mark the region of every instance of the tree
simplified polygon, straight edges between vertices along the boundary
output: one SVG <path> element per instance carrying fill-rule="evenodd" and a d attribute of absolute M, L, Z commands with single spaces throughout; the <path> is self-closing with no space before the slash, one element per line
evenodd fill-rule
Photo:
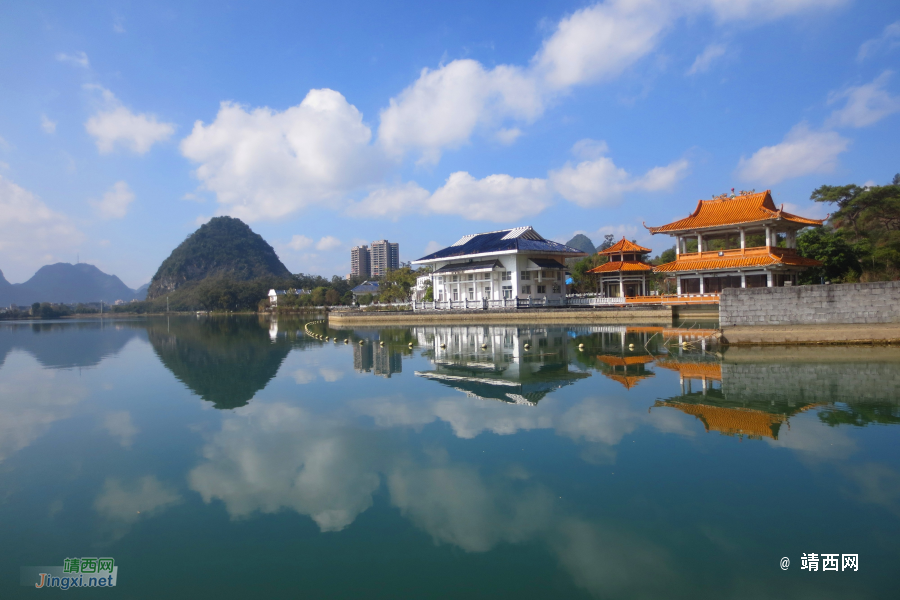
<path fill-rule="evenodd" d="M 415 287 L 417 278 L 419 274 L 417 271 L 413 271 L 410 267 L 403 267 L 389 272 L 388 272 L 382 280 L 379 289 L 380 301 L 385 302 L 407 302 L 411 299 L 412 291 Z"/>
<path fill-rule="evenodd" d="M 830 281 L 839 281 L 849 275 L 853 277 L 858 276 L 860 268 L 859 262 L 853 248 L 847 242 L 843 235 L 828 226 L 820 228 L 809 228 L 803 231 L 797 238 L 798 249 L 801 256 L 814 259 L 823 263 L 822 267 L 810 268 L 800 276 L 800 283 L 821 283 L 823 279 Z"/>
<path fill-rule="evenodd" d="M 325 294 L 325 300 L 326 304 L 330 305 L 334 305 L 340 303 L 340 296 L 338 292 L 334 289 L 328 289 Z"/>
<path fill-rule="evenodd" d="M 326 288 L 322 286 L 312 289 L 311 297 L 311 301 L 313 305 L 318 306 L 322 306 L 325 302 Z"/>
<path fill-rule="evenodd" d="M 41 305 L 39 302 L 36 302 L 31 305 L 31 312 L 32 316 L 39 316 Z"/>
<path fill-rule="evenodd" d="M 372 303 L 373 299 L 373 295 L 369 293 L 365 293 L 358 297 L 358 303 L 361 305 L 368 305 Z"/>

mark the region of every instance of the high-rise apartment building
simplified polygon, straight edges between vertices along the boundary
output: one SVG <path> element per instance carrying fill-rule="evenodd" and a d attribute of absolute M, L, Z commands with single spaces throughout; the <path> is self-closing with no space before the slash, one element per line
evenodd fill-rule
<path fill-rule="evenodd" d="M 361 276 L 368 277 L 372 275 L 370 255 L 369 249 L 365 244 L 351 249 L 351 276 Z"/>
<path fill-rule="evenodd" d="M 391 270 L 395 270 L 399 268 L 399 243 L 390 243 L 388 240 L 372 241 L 370 254 L 371 276 L 382 276 Z"/>

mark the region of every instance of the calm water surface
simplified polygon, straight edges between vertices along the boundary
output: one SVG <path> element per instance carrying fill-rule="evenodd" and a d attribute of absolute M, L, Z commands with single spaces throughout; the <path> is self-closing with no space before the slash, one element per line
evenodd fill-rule
<path fill-rule="evenodd" d="M 729 350 L 721 354 L 696 342 L 680 347 L 650 328 L 495 326 L 330 329 L 314 323 L 308 329 L 341 340 L 324 342 L 304 334 L 305 321 L 262 321 L 255 317 L 0 324 L 0 598 L 29 597 L 57 593 L 19 586 L 19 567 L 62 564 L 66 557 L 112 556 L 119 569 L 116 589 L 67 591 L 83 597 L 184 598 L 897 598 L 900 575 L 900 350 L 886 348 Z M 859 554 L 859 571 L 801 571 L 803 553 Z"/>

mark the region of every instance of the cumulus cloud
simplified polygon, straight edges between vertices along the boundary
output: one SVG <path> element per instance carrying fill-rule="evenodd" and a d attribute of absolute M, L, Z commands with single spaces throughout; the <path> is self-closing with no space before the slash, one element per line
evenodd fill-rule
<path fill-rule="evenodd" d="M 51 120 L 45 115 L 41 115 L 41 128 L 45 133 L 50 134 L 55 133 L 57 123 Z"/>
<path fill-rule="evenodd" d="M 311 90 L 301 103 L 280 112 L 267 108 L 250 109 L 231 102 L 223 102 L 215 120 L 208 125 L 197 121 L 190 135 L 181 142 L 182 155 L 199 165 L 195 173 L 205 188 L 216 194 L 222 212 L 250 221 L 279 218 L 311 205 L 336 202 L 346 193 L 372 181 L 380 171 L 380 160 L 370 144 L 371 130 L 364 123 L 360 112 L 335 90 Z"/>
<path fill-rule="evenodd" d="M 616 77 L 624 70 L 649 53 L 657 46 L 665 29 L 671 22 L 673 14 L 666 4 L 650 0 L 612 0 L 581 9 L 560 21 L 554 32 L 545 42 L 533 60 L 534 67 L 551 88 L 559 89 L 582 83 L 606 80 Z"/>
<path fill-rule="evenodd" d="M 330 251 L 338 249 L 342 246 L 342 242 L 337 238 L 333 236 L 323 236 L 316 244 L 316 249 L 320 251 Z"/>
<path fill-rule="evenodd" d="M 625 193 L 637 191 L 659 191 L 671 189 L 676 183 L 686 176 L 689 170 L 689 162 L 683 158 L 668 165 L 653 168 L 641 176 L 633 176 L 623 169 L 616 166 L 609 157 L 600 156 L 592 160 L 585 160 L 575 165 L 568 163 L 562 168 L 550 172 L 549 178 L 554 190 L 564 198 L 583 207 L 600 206 L 611 206 L 617 204 Z M 582 140 L 572 150 L 577 155 L 595 155 L 604 152 L 607 148 L 605 143 Z"/>
<path fill-rule="evenodd" d="M 115 478 L 107 478 L 101 492 L 95 500 L 94 507 L 98 514 L 109 522 L 114 540 L 123 537 L 132 525 L 142 519 L 154 516 L 183 501 L 180 494 L 173 488 L 160 482 L 155 476 L 148 475 L 127 483 Z"/>
<path fill-rule="evenodd" d="M 74 227 L 69 218 L 52 210 L 33 193 L 0 176 L 0 257 L 4 265 L 15 265 L 24 271 L 38 267 L 54 259 L 57 252 L 72 252 L 84 239 L 83 234 Z"/>
<path fill-rule="evenodd" d="M 422 162 L 437 163 L 442 149 L 458 147 L 467 142 L 478 125 L 491 126 L 509 117 L 528 121 L 535 118 L 543 111 L 543 101 L 535 79 L 518 67 L 503 65 L 487 70 L 477 61 L 466 59 L 453 61 L 434 70 L 423 69 L 418 79 L 395 98 L 391 98 L 389 106 L 381 112 L 379 139 L 388 152 L 397 155 L 411 148 L 422 150 Z M 519 135 L 514 128 L 497 131 L 498 139 L 510 143 Z"/>
<path fill-rule="evenodd" d="M 722 21 L 742 20 L 751 21 L 767 21 L 790 16 L 809 11 L 831 9 L 845 4 L 850 0 L 703 0 L 696 6 L 710 9 L 717 18 Z"/>
<path fill-rule="evenodd" d="M 302 235 L 294 235 L 291 239 L 287 246 L 291 249 L 298 251 L 300 251 L 310 247 L 313 243 L 312 239 L 306 236 Z"/>
<path fill-rule="evenodd" d="M 900 20 L 886 26 L 881 35 L 875 38 L 868 40 L 861 45 L 858 52 L 857 59 L 861 61 L 879 52 L 893 49 L 900 45 Z"/>
<path fill-rule="evenodd" d="M 131 448 L 134 436 L 138 433 L 138 429 L 134 425 L 132 421 L 131 414 L 127 411 L 116 411 L 105 415 L 102 422 L 102 426 L 109 434 L 117 439 L 123 448 Z"/>
<path fill-rule="evenodd" d="M 849 87 L 841 91 L 829 95 L 828 103 L 831 104 L 846 99 L 846 103 L 844 107 L 833 112 L 829 120 L 829 124 L 836 126 L 863 127 L 874 124 L 886 116 L 900 111 L 900 96 L 891 96 L 885 87 L 893 73 L 889 71 L 885 71 L 870 83 L 854 87 Z"/>
<path fill-rule="evenodd" d="M 119 181 L 114 184 L 103 196 L 99 201 L 89 201 L 89 203 L 100 217 L 104 219 L 116 219 L 123 218 L 127 213 L 129 205 L 133 202 L 135 196 L 125 181 Z"/>
<path fill-rule="evenodd" d="M 697 56 L 689 70 L 687 71 L 687 75 L 694 75 L 700 73 L 706 72 L 714 61 L 724 55 L 727 47 L 723 44 L 718 44 L 714 43 L 707 46 L 702 53 Z"/>
<path fill-rule="evenodd" d="M 413 182 L 391 187 L 387 186 L 374 190 L 366 198 L 348 208 L 348 214 L 359 217 L 384 216 L 398 217 L 404 214 L 443 214 L 460 216 L 470 220 L 484 220 L 498 222 L 509 222 L 537 214 L 550 205 L 552 194 L 545 179 L 513 177 L 505 174 L 494 174 L 478 180 L 467 172 L 459 171 L 451 174 L 442 186 L 431 194 Z"/>
<path fill-rule="evenodd" d="M 90 65 L 89 60 L 85 52 L 80 51 L 70 54 L 62 52 L 56 54 L 56 60 L 82 68 L 89 68 Z"/>
<path fill-rule="evenodd" d="M 800 123 L 791 130 L 780 144 L 761 148 L 749 158 L 741 158 L 737 173 L 742 180 L 759 182 L 766 185 L 779 183 L 784 180 L 814 173 L 828 173 L 834 169 L 839 155 L 848 149 L 850 141 L 833 131 L 812 131 L 806 123 Z"/>
<path fill-rule="evenodd" d="M 85 89 L 100 91 L 103 106 L 85 124 L 85 128 L 90 135 L 94 137 L 98 150 L 102 154 L 112 153 L 117 147 L 122 147 L 137 154 L 144 154 L 156 143 L 167 140 L 175 131 L 175 124 L 159 121 L 155 115 L 143 113 L 137 115 L 123 105 L 109 90 L 96 85 L 86 85 Z"/>

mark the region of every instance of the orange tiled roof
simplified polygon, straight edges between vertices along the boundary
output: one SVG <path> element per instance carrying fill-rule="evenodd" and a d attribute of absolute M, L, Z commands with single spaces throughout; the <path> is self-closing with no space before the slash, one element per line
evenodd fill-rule
<path fill-rule="evenodd" d="M 687 377 L 699 378 L 704 377 L 708 379 L 721 380 L 722 378 L 721 364 L 717 363 L 701 362 L 681 362 L 669 360 L 667 361 L 659 361 L 655 364 L 660 367 L 679 372 L 682 376 Z"/>
<path fill-rule="evenodd" d="M 623 253 L 648 253 L 652 251 L 651 249 L 641 246 L 629 241 L 624 236 L 621 240 L 609 248 L 598 252 L 596 254 L 603 255 Z"/>
<path fill-rule="evenodd" d="M 642 379 L 654 376 L 650 373 L 638 375 L 623 375 L 608 373 L 602 373 L 608 378 L 618 382 L 628 389 L 630 389 L 638 384 Z"/>
<path fill-rule="evenodd" d="M 674 272 L 697 271 L 757 267 L 780 265 L 811 267 L 819 266 L 823 264 L 816 260 L 802 257 L 792 252 L 785 252 L 780 249 L 774 248 L 768 251 L 758 252 L 751 252 L 747 255 L 732 253 L 719 257 L 709 252 L 691 254 L 702 256 L 699 258 L 682 258 L 683 254 L 675 261 L 654 267 L 654 272 Z M 702 255 L 712 254 L 714 255 L 706 257 Z"/>
<path fill-rule="evenodd" d="M 777 439 L 778 426 L 788 419 L 783 415 L 767 413 L 751 409 L 728 408 L 698 404 L 686 404 L 678 402 L 661 402 L 657 401 L 657 405 L 669 406 L 696 417 L 703 423 L 707 431 L 714 430 L 726 435 L 735 435 L 739 434 Z"/>
<path fill-rule="evenodd" d="M 776 207 L 768 189 L 764 192 L 743 195 L 732 198 L 718 198 L 711 200 L 700 200 L 692 214 L 686 218 L 658 227 L 646 227 L 652 233 L 672 233 L 688 230 L 695 230 L 726 225 L 734 225 L 780 219 L 804 225 L 821 225 L 825 220 L 808 219 L 786 212 Z"/>
<path fill-rule="evenodd" d="M 626 357 L 606 355 L 601 355 L 596 357 L 602 362 L 611 366 L 624 366 L 640 364 L 646 364 L 651 362 L 655 359 L 651 356 L 647 355 L 632 356 Z"/>
<path fill-rule="evenodd" d="M 651 271 L 652 267 L 648 264 L 637 261 L 611 261 L 587 271 L 589 273 L 602 273 L 624 271 L 632 272 Z"/>

